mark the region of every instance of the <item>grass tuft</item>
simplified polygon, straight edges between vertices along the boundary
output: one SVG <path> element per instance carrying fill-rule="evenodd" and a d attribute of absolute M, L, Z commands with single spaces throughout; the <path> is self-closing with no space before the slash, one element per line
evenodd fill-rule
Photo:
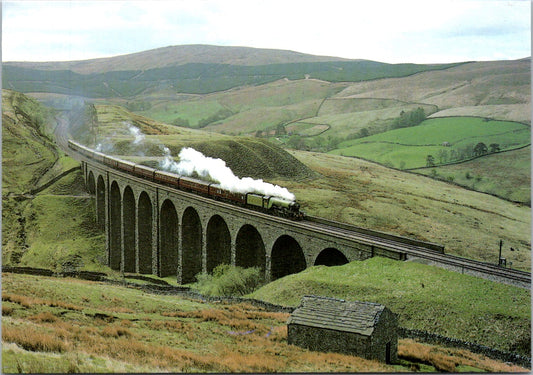
<path fill-rule="evenodd" d="M 2 305 L 2 316 L 8 316 L 12 314 L 14 310 L 11 306 Z"/>
<path fill-rule="evenodd" d="M 67 345 L 52 334 L 34 331 L 23 327 L 10 327 L 4 326 L 2 329 L 2 339 L 3 341 L 15 343 L 24 349 L 30 351 L 53 352 L 63 352 L 67 350 Z"/>
<path fill-rule="evenodd" d="M 107 337 L 113 337 L 117 338 L 123 336 L 128 337 L 132 336 L 132 335 L 131 331 L 126 328 L 117 326 L 107 326 L 103 328 L 101 332 L 102 336 Z"/>
<path fill-rule="evenodd" d="M 20 305 L 25 308 L 29 308 L 38 303 L 39 303 L 37 299 L 31 297 L 13 294 L 7 293 L 3 293 L 2 295 L 2 299 L 3 301 L 16 303 Z"/>
<path fill-rule="evenodd" d="M 27 319 L 34 321 L 38 323 L 53 323 L 59 320 L 56 316 L 49 312 L 43 312 L 33 316 L 31 316 Z"/>

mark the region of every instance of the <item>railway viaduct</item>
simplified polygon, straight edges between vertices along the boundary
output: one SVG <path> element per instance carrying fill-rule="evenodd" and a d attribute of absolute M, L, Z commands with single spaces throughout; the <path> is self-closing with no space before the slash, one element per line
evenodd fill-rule
<path fill-rule="evenodd" d="M 97 224 L 106 234 L 107 260 L 109 266 L 115 270 L 145 274 L 153 274 L 161 277 L 176 276 L 179 283 L 192 283 L 199 272 L 210 272 L 218 265 L 225 263 L 245 267 L 258 267 L 264 271 L 266 280 L 270 281 L 315 265 L 339 265 L 355 260 L 363 260 L 376 255 L 380 255 L 398 259 L 401 255 L 391 250 L 384 249 L 307 227 L 301 223 L 269 215 L 182 191 L 133 176 L 108 167 L 93 160 L 86 159 L 80 162 L 88 192 L 95 195 Z"/>

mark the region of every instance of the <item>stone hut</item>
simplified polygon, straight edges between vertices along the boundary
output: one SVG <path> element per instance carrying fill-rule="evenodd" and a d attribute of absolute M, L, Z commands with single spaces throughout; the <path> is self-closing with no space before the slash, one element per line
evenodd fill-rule
<path fill-rule="evenodd" d="M 368 359 L 375 359 L 387 363 L 393 363 L 397 361 L 398 340 L 398 327 L 396 315 L 383 305 L 367 302 L 350 301 L 316 296 L 304 296 L 300 305 L 291 315 L 288 321 L 288 343 L 303 347 L 311 350 L 327 352 L 337 352 L 362 357 Z"/>

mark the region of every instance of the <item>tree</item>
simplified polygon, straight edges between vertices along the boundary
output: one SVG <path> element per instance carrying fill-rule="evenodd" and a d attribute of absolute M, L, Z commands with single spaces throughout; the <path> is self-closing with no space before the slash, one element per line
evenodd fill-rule
<path fill-rule="evenodd" d="M 368 129 L 366 128 L 361 128 L 359 131 L 359 138 L 369 137 L 368 136 L 370 135 Z"/>
<path fill-rule="evenodd" d="M 486 145 L 482 142 L 479 142 L 474 148 L 473 152 L 474 156 L 480 156 L 484 155 L 488 153 L 488 149 Z"/>
<path fill-rule="evenodd" d="M 499 152 L 500 150 L 500 145 L 495 143 L 493 143 L 489 145 L 490 149 L 491 154 L 492 153 Z"/>
<path fill-rule="evenodd" d="M 402 111 L 400 112 L 400 116 L 393 120 L 391 127 L 395 129 L 414 126 L 418 125 L 426 119 L 426 115 L 424 110 L 421 106 L 416 109 L 408 112 Z"/>
<path fill-rule="evenodd" d="M 328 134 L 327 141 L 327 149 L 329 150 L 327 151 L 336 149 L 341 141 L 342 140 L 338 137 L 336 137 L 329 135 Z"/>
<path fill-rule="evenodd" d="M 447 162 L 448 160 L 448 151 L 446 150 L 439 150 L 438 155 L 440 165 L 441 164 L 443 164 Z"/>
<path fill-rule="evenodd" d="M 180 118 L 182 117 L 176 117 L 172 122 L 173 125 L 184 127 L 190 127 L 190 123 L 188 119 Z"/>
<path fill-rule="evenodd" d="M 431 167 L 435 166 L 435 161 L 433 156 L 431 155 L 427 155 L 426 160 L 426 165 L 427 167 Z"/>
<path fill-rule="evenodd" d="M 303 149 L 305 146 L 305 140 L 299 135 L 293 135 L 291 136 L 290 136 L 286 143 L 287 146 L 294 149 Z"/>
<path fill-rule="evenodd" d="M 285 135 L 287 135 L 287 132 L 285 127 L 284 124 L 281 123 L 277 125 L 276 132 L 275 131 L 276 136 Z"/>

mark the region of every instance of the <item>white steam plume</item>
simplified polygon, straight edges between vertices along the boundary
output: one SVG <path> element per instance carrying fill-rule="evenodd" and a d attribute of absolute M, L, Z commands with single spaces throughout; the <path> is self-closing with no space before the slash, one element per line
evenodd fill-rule
<path fill-rule="evenodd" d="M 207 157 L 200 152 L 190 148 L 182 148 L 179 154 L 180 163 L 178 163 L 171 158 L 169 149 L 164 147 L 165 157 L 160 163 L 160 168 L 174 172 L 181 175 L 190 176 L 196 173 L 201 177 L 210 179 L 220 184 L 222 188 L 233 192 L 244 193 L 251 192 L 293 200 L 296 197 L 285 188 L 265 182 L 261 179 L 253 179 L 249 177 L 240 178 L 234 175 L 233 171 L 227 166 L 225 160 Z"/>
<path fill-rule="evenodd" d="M 145 135 L 141 131 L 140 129 L 128 122 L 123 122 L 122 125 L 125 125 L 130 135 L 134 137 L 132 144 L 139 147 L 144 147 L 143 143 L 145 139 Z M 112 140 L 116 133 L 115 131 L 110 138 L 108 137 L 99 142 L 95 147 L 96 151 L 107 153 L 114 152 L 115 150 L 115 145 Z"/>
<path fill-rule="evenodd" d="M 142 142 L 144 141 L 145 135 L 141 132 L 139 128 L 135 127 L 135 126 L 128 123 L 127 125 L 129 132 L 133 135 L 135 139 L 134 138 L 133 144 L 137 145 Z"/>

